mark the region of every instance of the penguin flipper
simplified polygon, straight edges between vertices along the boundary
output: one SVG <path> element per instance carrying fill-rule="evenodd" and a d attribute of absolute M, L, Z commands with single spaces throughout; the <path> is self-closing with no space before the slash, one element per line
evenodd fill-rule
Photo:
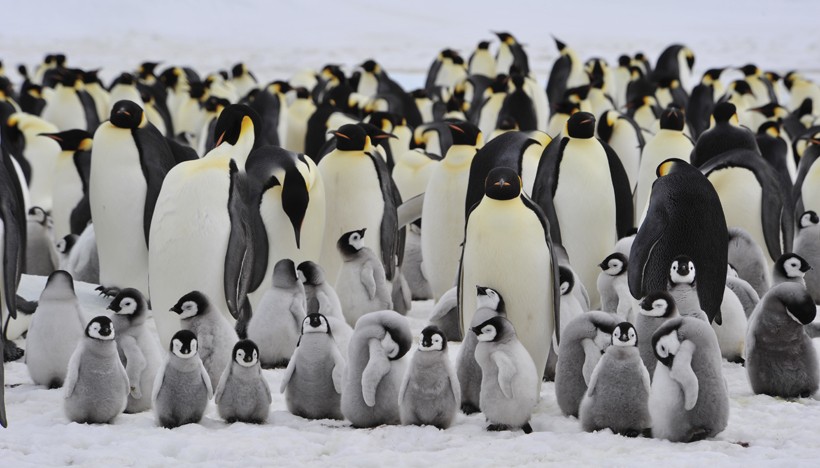
<path fill-rule="evenodd" d="M 367 261 L 362 267 L 360 274 L 360 280 L 362 285 L 365 289 L 367 293 L 370 300 L 374 299 L 376 295 L 376 282 L 374 268 Z"/>
<path fill-rule="evenodd" d="M 653 209 L 654 205 L 650 197 L 650 204 L 647 213 L 652 213 L 652 218 L 648 217 L 642 224 L 635 237 L 628 261 L 627 272 L 629 290 L 634 299 L 640 299 L 650 291 L 646 282 L 646 265 L 650 260 L 655 247 L 664 235 L 667 224 L 667 216 L 665 210 Z"/>
<path fill-rule="evenodd" d="M 152 392 L 152 403 L 155 405 L 159 394 L 163 384 L 164 384 L 164 377 L 168 367 L 169 363 L 169 359 L 167 357 L 165 361 L 156 375 Z"/>
<path fill-rule="evenodd" d="M 119 338 L 117 343 L 122 351 L 126 361 L 125 370 L 129 382 L 130 390 L 134 398 L 142 398 L 134 393 L 140 393 L 140 376 L 147 365 L 147 361 L 136 341 L 134 337 L 125 335 Z"/>
<path fill-rule="evenodd" d="M 75 389 L 80 368 L 82 344 L 76 350 L 72 355 L 69 362 L 66 375 L 66 378 L 63 385 L 64 389 L 64 398 L 67 399 L 71 397 Z"/>
<path fill-rule="evenodd" d="M 644 390 L 649 393 L 651 389 L 651 380 L 649 372 L 645 365 L 641 362 L 640 364 L 641 368 L 641 378 Z"/>
<path fill-rule="evenodd" d="M 290 359 L 287 366 L 280 385 L 279 393 L 284 393 L 286 390 L 293 375 L 295 371 L 296 363 L 297 359 L 297 355 L 296 355 L 299 351 L 298 347 L 297 347 Z"/>
<path fill-rule="evenodd" d="M 456 408 L 461 406 L 461 393 L 460 384 L 457 375 L 453 366 L 451 365 L 447 365 L 446 368 L 451 391 L 453 396 Z"/>
<path fill-rule="evenodd" d="M 595 369 L 600 359 L 600 350 L 591 339 L 583 339 L 581 344 L 584 351 L 584 363 L 582 369 L 582 373 L 586 384 L 589 385 Z"/>
<path fill-rule="evenodd" d="M 143 216 L 143 224 L 146 246 L 148 246 L 150 227 L 157 200 L 165 177 L 175 163 L 173 155 L 165 138 L 153 124 L 148 123 L 143 127 L 138 128 L 132 131 L 134 141 L 140 156 L 140 164 L 146 184 L 146 195 Z"/>
<path fill-rule="evenodd" d="M 225 260 L 223 285 L 228 308 L 230 313 L 237 321 L 238 328 L 242 325 L 247 325 L 250 309 L 247 297 L 253 278 L 253 268 L 255 256 L 249 204 L 246 199 L 247 189 L 247 177 L 239 172 L 235 161 L 231 159 L 230 164 L 231 190 L 228 206 L 230 216 L 231 228 Z"/>
<path fill-rule="evenodd" d="M 343 386 L 343 377 L 346 363 L 337 344 L 332 347 L 332 356 L 334 363 L 334 367 L 331 373 L 331 375 L 335 390 L 337 394 L 341 395 Z"/>
<path fill-rule="evenodd" d="M 684 406 L 687 411 L 693 409 L 698 399 L 699 387 L 697 376 L 691 366 L 692 357 L 695 350 L 695 344 L 689 340 L 682 342 L 678 351 L 674 358 L 670 373 L 670 377 L 679 384 L 684 395 Z"/>
<path fill-rule="evenodd" d="M 0 425 L 5 429 L 8 425 L 5 404 L 5 375 L 4 366 L 0 365 Z M 4 345 L 4 339 L 0 333 L 0 345 Z"/>
<path fill-rule="evenodd" d="M 200 360 L 200 375 L 205 385 L 207 392 L 207 399 L 210 400 L 213 396 L 213 389 L 210 377 L 204 365 Z M 227 373 L 229 371 L 229 367 L 226 370 Z"/>
<path fill-rule="evenodd" d="M 587 391 L 587 396 L 591 397 L 594 395 L 597 382 L 600 373 L 603 366 L 596 365 L 589 379 Z"/>
<path fill-rule="evenodd" d="M 404 231 L 399 231 L 397 208 L 401 203 L 401 197 L 390 174 L 385 161 L 376 153 L 367 153 L 373 162 L 377 173 L 384 203 L 384 208 L 380 228 L 381 260 L 385 270 L 386 279 L 391 282 L 395 275 L 397 263 L 395 259 L 398 255 L 400 264 L 404 248 Z"/>
<path fill-rule="evenodd" d="M 376 403 L 376 391 L 382 379 L 390 371 L 390 363 L 382 346 L 382 341 L 376 338 L 371 338 L 369 345 L 369 360 L 362 373 L 362 393 L 363 399 L 367 406 L 374 407 Z"/>
<path fill-rule="evenodd" d="M 626 236 L 633 226 L 634 210 L 631 186 L 626 172 L 620 159 L 613 149 L 604 141 L 598 139 L 605 150 L 607 157 L 609 166 L 609 170 L 614 191 L 614 197 L 616 204 L 616 228 L 619 239 Z"/>
<path fill-rule="evenodd" d="M 517 373 L 517 368 L 514 362 L 504 353 L 497 351 L 491 354 L 491 358 L 498 368 L 497 378 L 500 389 L 506 398 L 511 399 L 515 397 L 512 382 L 513 379 Z"/>
<path fill-rule="evenodd" d="M 403 377 L 398 394 L 398 402 L 400 408 L 403 404 L 405 394 L 409 385 L 410 378 L 411 372 L 407 371 Z"/>
<path fill-rule="evenodd" d="M 232 364 L 229 364 L 225 369 L 219 380 L 216 391 L 214 395 L 214 400 L 217 405 L 219 405 L 221 401 L 227 381 L 230 375 L 231 371 Z"/>

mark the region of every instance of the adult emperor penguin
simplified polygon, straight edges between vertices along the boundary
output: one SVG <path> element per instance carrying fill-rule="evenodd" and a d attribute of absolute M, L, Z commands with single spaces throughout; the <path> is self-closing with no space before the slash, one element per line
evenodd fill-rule
<path fill-rule="evenodd" d="M 486 178 L 484 197 L 467 216 L 459 282 L 459 306 L 462 328 L 466 332 L 476 310 L 476 297 L 473 293 L 474 285 L 485 285 L 497 291 L 505 298 L 507 316 L 517 330 L 520 341 L 531 355 L 541 377 L 545 368 L 551 339 L 558 324 L 560 294 L 558 288 L 558 271 L 548 225 L 542 212 L 522 191 L 522 180 L 513 169 L 500 167 L 492 170 Z"/>
<path fill-rule="evenodd" d="M 650 388 L 650 375 L 642 361 L 637 346 L 640 340 L 634 326 L 628 322 L 621 322 L 612 332 L 612 342 L 596 366 L 589 381 L 588 387 L 579 409 L 579 419 L 584 430 L 590 432 L 608 428 L 615 433 L 634 438 L 647 431 L 652 425 L 648 407 L 648 400 Z"/>
<path fill-rule="evenodd" d="M 749 323 L 746 345 L 746 370 L 753 391 L 757 394 L 764 394 L 786 398 L 809 397 L 817 391 L 820 380 L 820 370 L 816 351 L 804 327 L 813 321 L 816 315 L 816 308 L 813 299 L 802 285 L 791 283 L 782 283 L 773 287 L 763 298 L 753 313 Z"/>
<path fill-rule="evenodd" d="M 657 172 L 658 178 L 653 185 L 646 215 L 634 240 L 629 259 L 628 275 L 630 290 L 634 298 L 639 299 L 651 292 L 665 289 L 670 265 L 677 255 L 687 255 L 698 267 L 697 291 L 701 306 L 710 319 L 720 323 L 719 310 L 725 287 L 729 239 L 724 215 L 718 195 L 708 179 L 694 167 L 682 160 L 673 158 L 665 161 L 658 166 Z"/>
<path fill-rule="evenodd" d="M 300 340 L 289 363 L 281 383 L 280 392 L 285 393 L 286 406 L 292 414 L 309 419 L 344 419 L 341 410 L 342 379 L 345 372 L 345 355 L 335 341 L 331 327 L 325 316 L 317 313 L 312 313 L 303 320 Z"/>
<path fill-rule="evenodd" d="M 89 187 L 89 201 L 94 222 L 100 261 L 100 280 L 104 294 L 114 295 L 123 287 L 133 287 L 148 295 L 148 253 L 149 233 L 153 214 L 164 178 L 174 164 L 173 155 L 163 136 L 146 118 L 142 108 L 132 101 L 118 101 L 113 105 L 110 120 L 102 124 L 95 134 L 92 151 Z"/>
<path fill-rule="evenodd" d="M 149 250 L 149 279 L 152 303 L 158 330 L 163 343 L 169 343 L 170 337 L 179 327 L 178 316 L 167 312 L 181 296 L 193 290 L 199 290 L 206 294 L 221 313 L 239 320 L 238 328 L 243 331 L 251 314 L 246 296 L 254 284 L 260 284 L 264 275 L 253 269 L 255 262 L 248 262 L 246 258 L 253 258 L 253 240 L 259 236 L 252 236 L 251 211 L 247 198 L 247 182 L 244 170 L 246 159 L 255 145 L 259 117 L 253 110 L 243 105 L 231 105 L 224 109 L 216 125 L 217 146 L 202 158 L 177 164 L 167 175 L 157 200 L 151 232 Z"/>
<path fill-rule="evenodd" d="M 366 314 L 358 320 L 348 350 L 348 359 L 343 382 L 341 409 L 343 416 L 357 428 L 378 426 L 384 424 L 397 424 L 401 421 L 398 403 L 398 394 L 406 365 L 402 359 L 410 348 L 412 341 L 412 337 L 407 319 L 396 312 L 386 310 Z"/>
<path fill-rule="evenodd" d="M 438 327 L 428 326 L 421 331 L 417 352 L 413 356 L 403 380 L 398 396 L 401 422 L 406 425 L 431 425 L 441 429 L 446 429 L 451 425 L 460 406 L 460 386 L 453 367 L 448 358 L 447 339 Z"/>
<path fill-rule="evenodd" d="M 129 379 L 130 389 L 125 413 L 136 413 L 150 409 L 152 404 L 151 395 L 155 378 L 158 371 L 162 364 L 160 346 L 156 336 L 146 323 L 149 313 L 147 302 L 142 294 L 134 288 L 124 288 L 112 301 L 107 308 L 114 313 L 112 320 L 116 333 L 116 341 L 120 356 Z"/>
<path fill-rule="evenodd" d="M 51 212 L 53 219 L 53 233 L 54 239 L 61 239 L 69 234 L 80 234 L 90 220 L 90 208 L 88 199 L 90 166 L 90 152 L 92 145 L 92 135 L 82 130 L 69 130 L 69 131 L 44 135 L 56 141 L 60 145 L 61 151 L 58 156 L 54 168 L 54 178 L 51 190 L 53 196 Z"/>
<path fill-rule="evenodd" d="M 601 302 L 595 287 L 598 273 L 597 264 L 611 252 L 614 245 L 633 226 L 633 213 L 631 189 L 627 175 L 619 158 L 606 143 L 594 137 L 595 117 L 585 112 L 578 112 L 570 117 L 567 123 L 566 136 L 559 140 L 553 140 L 542 155 L 533 189 L 533 199 L 544 211 L 549 219 L 552 239 L 566 249 L 571 264 L 590 294 L 591 307 L 596 308 Z M 595 230 L 588 229 L 591 224 L 598 226 Z"/>
<path fill-rule="evenodd" d="M 637 317 L 635 326 L 638 334 L 638 347 L 641 358 L 649 373 L 650 378 L 654 373 L 657 361 L 652 344 L 652 337 L 655 331 L 666 321 L 679 316 L 675 304 L 673 297 L 666 291 L 655 291 L 644 297 L 640 303 L 639 315 Z"/>
<path fill-rule="evenodd" d="M 128 377 L 118 355 L 114 339 L 115 335 L 111 320 L 104 316 L 97 316 L 86 325 L 84 338 L 77 346 L 69 361 L 64 388 L 64 411 L 69 420 L 79 423 L 90 423 L 94 424 L 109 423 L 126 408 L 129 385 Z"/>
<path fill-rule="evenodd" d="M 489 78 L 493 78 L 497 75 L 496 70 L 496 63 L 494 58 L 489 51 L 490 41 L 480 41 L 475 50 L 470 57 L 468 63 L 468 75 L 478 75 L 485 76 Z"/>
<path fill-rule="evenodd" d="M 62 270 L 57 270 L 50 275 L 38 302 L 37 312 L 33 316 L 26 337 L 26 365 L 30 375 L 35 384 L 53 388 L 61 387 L 65 379 L 69 361 L 73 352 L 82 339 L 85 320 L 75 293 L 71 275 Z"/>
<path fill-rule="evenodd" d="M 641 156 L 645 143 L 642 131 L 634 120 L 629 117 L 614 110 L 609 110 L 600 115 L 596 132 L 599 138 L 610 146 L 618 156 L 626 172 L 630 185 L 630 189 L 634 192 L 638 179 L 641 162 Z"/>
<path fill-rule="evenodd" d="M 820 217 L 813 211 L 806 211 L 800 217 L 798 223 L 798 227 L 795 237 L 793 249 L 795 254 L 799 255 L 811 264 L 816 264 L 819 268 L 813 268 L 805 273 L 804 277 L 808 291 L 816 301 L 820 301 Z"/>
<path fill-rule="evenodd" d="M 8 117 L 6 124 L 10 127 L 9 131 L 17 130 L 22 133 L 24 146 L 21 153 L 14 156 L 22 156 L 31 166 L 31 178 L 29 182 L 29 194 L 32 206 L 39 206 L 50 212 L 53 204 L 52 189 L 54 178 L 55 168 L 60 152 L 60 146 L 52 138 L 48 138 L 49 134 L 58 132 L 57 126 L 42 118 L 29 114 L 16 112 Z"/>
<path fill-rule="evenodd" d="M 41 114 L 42 118 L 52 123 L 61 131 L 79 128 L 93 133 L 100 123 L 94 101 L 88 93 L 81 88 L 81 78 L 75 70 L 63 69 L 57 73 L 58 81 L 51 92 L 43 94 L 46 102 Z"/>
<path fill-rule="evenodd" d="M 170 429 L 186 424 L 199 422 L 202 418 L 208 403 L 213 395 L 213 388 L 208 374 L 198 354 L 198 342 L 196 334 L 188 330 L 179 330 L 171 339 L 170 352 L 164 366 L 157 375 L 152 394 L 153 405 L 157 423 L 161 426 Z"/>
<path fill-rule="evenodd" d="M 267 421 L 269 410 L 272 400 L 270 389 L 262 374 L 257 346 L 252 340 L 241 340 L 235 344 L 232 355 L 232 362 L 223 372 L 214 396 L 218 414 L 229 423 L 237 421 L 241 422 L 261 424 Z"/>
<path fill-rule="evenodd" d="M 554 63 L 548 80 L 546 90 L 550 106 L 553 112 L 564 98 L 566 90 L 587 84 L 589 83 L 589 79 L 584 69 L 582 60 L 578 57 L 577 53 L 563 42 L 553 37 L 560 56 Z"/>
<path fill-rule="evenodd" d="M 578 416 L 579 408 L 592 374 L 602 355 L 612 341 L 611 334 L 620 321 L 618 317 L 609 313 L 597 311 L 590 311 L 577 318 L 565 328 L 558 350 L 558 361 L 556 367 L 555 384 L 556 400 L 563 414 L 569 416 Z"/>
<path fill-rule="evenodd" d="M 495 58 L 496 62 L 496 73 L 503 74 L 510 74 L 513 67 L 517 68 L 519 72 L 526 76 L 530 73 L 528 58 L 521 44 L 509 32 L 495 32 L 495 34 L 501 42 Z"/>
<path fill-rule="evenodd" d="M 684 89 L 690 89 L 689 80 L 695 61 L 695 56 L 691 49 L 682 44 L 672 44 L 665 49 L 658 57 L 655 67 L 652 71 L 651 75 L 651 79 L 657 83 L 668 80 L 678 80 Z"/>
<path fill-rule="evenodd" d="M 691 154 L 691 161 L 694 166 L 701 167 L 712 158 L 724 152 L 735 149 L 745 149 L 759 153 L 753 132 L 747 128 L 739 126 L 736 106 L 729 102 L 722 102 L 715 106 L 712 116 L 715 122 L 714 126 L 700 135 Z"/>
<path fill-rule="evenodd" d="M 426 188 L 422 210 L 424 218 L 421 228 L 421 249 L 423 261 L 423 271 L 433 291 L 433 297 L 437 302 L 442 295 L 456 284 L 460 255 L 460 246 L 463 240 L 465 223 L 464 201 L 468 186 L 472 160 L 483 144 L 483 137 L 477 126 L 466 122 L 456 122 L 447 123 L 453 138 L 453 143 L 442 161 L 434 167 Z"/>
<path fill-rule="evenodd" d="M 487 428 L 490 432 L 520 428 L 527 434 L 533 432 L 529 422 L 531 415 L 538 400 L 541 369 L 537 369 L 527 351 L 517 338 L 515 328 L 507 318 L 500 316 L 495 316 L 471 329 L 476 335 L 478 341 L 475 352 L 475 358 L 482 370 L 482 377 L 480 399 L 480 408 L 490 424 Z"/>

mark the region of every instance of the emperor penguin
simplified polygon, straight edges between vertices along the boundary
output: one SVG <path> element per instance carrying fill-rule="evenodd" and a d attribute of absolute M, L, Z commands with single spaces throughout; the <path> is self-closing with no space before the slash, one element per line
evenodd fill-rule
<path fill-rule="evenodd" d="M 341 403 L 342 415 L 356 428 L 373 427 L 384 424 L 400 424 L 400 413 L 398 403 L 399 390 L 406 366 L 403 358 L 411 346 L 412 338 L 407 319 L 394 311 L 384 310 L 363 315 L 357 322 L 348 350 L 348 358 L 344 376 Z"/>
<path fill-rule="evenodd" d="M 541 369 L 537 368 L 528 352 L 517 338 L 515 328 L 507 318 L 500 316 L 495 316 L 471 329 L 478 341 L 475 350 L 475 358 L 481 368 L 482 376 L 480 398 L 480 408 L 490 424 L 487 429 L 491 431 L 511 430 L 521 428 L 526 435 L 533 431 L 529 421 L 538 399 Z"/>
<path fill-rule="evenodd" d="M 53 219 L 53 239 L 61 239 L 69 234 L 80 235 L 90 220 L 90 207 L 88 198 L 89 188 L 90 162 L 92 142 L 92 135 L 82 130 L 69 130 L 69 131 L 44 135 L 58 142 L 61 149 L 54 167 L 54 178 L 51 190 L 53 197 L 51 208 L 51 215 Z"/>
<path fill-rule="evenodd" d="M 151 395 L 155 378 L 162 363 L 161 350 L 156 334 L 149 327 L 146 323 L 149 316 L 147 301 L 140 291 L 133 288 L 124 288 L 110 303 L 107 310 L 113 312 L 112 320 L 116 335 L 116 341 L 119 354 L 129 379 L 130 387 L 125 413 L 137 413 L 150 409 L 152 404 Z"/>
<path fill-rule="evenodd" d="M 658 178 L 653 184 L 646 215 L 637 232 L 630 254 L 628 270 L 629 287 L 633 297 L 639 299 L 651 292 L 666 289 L 669 269 L 673 259 L 680 255 L 687 255 L 698 268 L 697 294 L 702 308 L 709 318 L 720 323 L 719 311 L 725 286 L 729 239 L 724 215 L 719 198 L 713 186 L 699 170 L 682 160 L 673 158 L 665 161 L 658 166 L 657 172 Z"/>
<path fill-rule="evenodd" d="M 240 422 L 261 424 L 267 421 L 269 410 L 272 400 L 270 389 L 262 374 L 257 346 L 252 340 L 240 340 L 234 346 L 231 365 L 226 368 L 221 377 L 214 396 L 218 414 L 229 423 Z"/>
<path fill-rule="evenodd" d="M 270 368 L 285 367 L 296 347 L 299 337 L 301 325 L 306 315 L 306 303 L 304 286 L 298 277 L 293 261 L 289 259 L 282 259 L 275 264 L 273 271 L 272 285 L 265 293 L 250 319 L 247 332 L 248 338 L 256 343 L 260 343 L 259 352 L 259 359 L 263 368 Z"/>
<path fill-rule="evenodd" d="M 570 117 L 567 123 L 566 136 L 559 140 L 553 140 L 542 155 L 533 189 L 533 199 L 546 213 L 550 222 L 551 236 L 554 242 L 559 243 L 566 249 L 571 264 L 590 294 L 591 306 L 596 309 L 601 302 L 595 287 L 598 273 L 596 265 L 611 252 L 615 244 L 633 225 L 632 197 L 628 179 L 621 161 L 607 144 L 594 137 L 595 117 L 585 112 L 578 112 Z M 599 227 L 593 230 L 588 228 L 591 223 Z"/>
<path fill-rule="evenodd" d="M 514 169 L 499 167 L 490 171 L 485 183 L 485 195 L 467 216 L 459 282 L 459 307 L 462 329 L 466 332 L 477 309 L 477 299 L 472 290 L 477 284 L 492 288 L 505 298 L 507 317 L 518 331 L 518 338 L 530 355 L 542 375 L 546 365 L 551 339 L 560 319 L 557 264 L 546 218 L 541 211 L 522 191 L 522 181 Z"/>
<path fill-rule="evenodd" d="M 18 157 L 22 156 L 31 166 L 31 177 L 29 181 L 29 193 L 32 206 L 39 206 L 47 211 L 51 211 L 53 202 L 52 189 L 54 182 L 55 167 L 60 151 L 59 142 L 48 136 L 59 131 L 56 125 L 44 119 L 36 116 L 20 112 L 16 112 L 7 117 L 6 124 L 12 132 L 16 130 L 22 133 L 22 154 L 14 155 Z"/>
<path fill-rule="evenodd" d="M 453 138 L 453 144 L 447 152 L 443 160 L 433 168 L 425 193 L 422 211 L 423 219 L 421 230 L 421 249 L 424 273 L 432 289 L 434 300 L 439 300 L 443 294 L 454 286 L 457 278 L 461 244 L 463 240 L 465 223 L 464 201 L 470 177 L 471 164 L 474 157 L 483 144 L 483 137 L 478 127 L 467 122 L 449 122 L 448 126 Z"/>
<path fill-rule="evenodd" d="M 46 102 L 40 116 L 55 125 L 59 131 L 63 131 L 77 128 L 90 132 L 94 132 L 100 123 L 95 104 L 93 99 L 86 91 L 81 88 L 82 84 L 81 78 L 75 70 L 63 69 L 57 74 L 57 81 L 51 91 L 43 95 Z"/>
<path fill-rule="evenodd" d="M 46 276 L 56 270 L 58 265 L 58 258 L 53 240 L 52 217 L 40 207 L 34 206 L 28 210 L 26 230 L 27 234 L 26 247 L 25 274 L 42 276 Z"/>
<path fill-rule="evenodd" d="M 198 355 L 209 375 L 211 388 L 216 384 L 230 361 L 232 347 L 238 339 L 236 334 L 224 316 L 212 302 L 201 291 L 192 291 L 181 297 L 170 311 L 179 315 L 182 330 L 188 330 L 194 333 L 201 348 Z"/>
<path fill-rule="evenodd" d="M 626 256 L 620 252 L 614 252 L 608 256 L 598 265 L 602 271 L 599 273 L 596 284 L 601 300 L 601 306 L 600 310 L 619 315 L 622 320 L 629 321 L 633 314 L 633 299 L 629 293 L 627 278 L 628 261 Z"/>
<path fill-rule="evenodd" d="M 695 57 L 693 51 L 685 45 L 679 44 L 672 44 L 662 51 L 657 60 L 656 65 L 652 71 L 651 78 L 655 83 L 667 80 L 678 80 L 685 89 L 690 89 L 689 81 L 695 61 Z"/>
<path fill-rule="evenodd" d="M 297 268 L 297 273 L 305 288 L 306 306 L 307 315 L 318 313 L 324 316 L 333 331 L 333 338 L 337 342 L 342 353 L 346 355 L 349 342 L 354 330 L 346 321 L 338 295 L 332 285 L 327 281 L 323 270 L 319 264 L 310 261 L 306 261 L 299 264 Z"/>
<path fill-rule="evenodd" d="M 778 101 L 773 85 L 758 66 L 752 64 L 748 64 L 738 69 L 744 74 L 744 79 L 751 89 L 751 93 L 755 100 L 753 106 L 758 107 L 764 106 L 770 103 L 777 103 Z"/>
<path fill-rule="evenodd" d="M 496 77 L 496 64 L 495 59 L 489 51 L 490 41 L 480 41 L 475 50 L 470 57 L 468 63 L 468 75 L 479 75 L 491 78 Z"/>
<path fill-rule="evenodd" d="M 135 76 L 129 73 L 124 72 L 114 79 L 109 89 L 109 102 L 117 102 L 123 100 L 132 101 L 144 109 L 145 105 L 141 97 L 141 94 L 138 88 Z"/>
<path fill-rule="evenodd" d="M 581 402 L 588 387 L 588 383 L 595 368 L 606 349 L 612 342 L 612 333 L 616 326 L 621 322 L 617 316 L 609 313 L 597 311 L 590 311 L 577 318 L 566 327 L 559 344 L 555 380 L 555 391 L 557 403 L 564 415 L 577 417 Z"/>
<path fill-rule="evenodd" d="M 290 151 L 301 153 L 305 153 L 305 141 L 307 133 L 307 124 L 310 117 L 316 110 L 316 105 L 313 101 L 308 90 L 300 87 L 296 89 L 296 97 L 294 101 L 288 105 L 285 116 L 285 125 L 286 131 L 282 143 L 282 147 Z"/>
<path fill-rule="evenodd" d="M 587 391 L 584 396 L 579 409 L 579 419 L 584 430 L 590 432 L 606 429 L 611 429 L 614 433 L 634 437 L 646 432 L 651 426 L 651 419 L 648 406 L 650 387 L 650 375 L 643 363 L 637 346 L 640 341 L 635 327 L 630 322 L 621 322 L 612 332 L 612 343 L 601 358 L 591 375 Z"/>
<path fill-rule="evenodd" d="M 249 70 L 245 64 L 240 62 L 233 66 L 231 70 L 231 82 L 235 88 L 237 94 L 240 98 L 246 96 L 249 92 L 258 87 L 258 81 L 253 73 Z"/>
<path fill-rule="evenodd" d="M 642 131 L 634 120 L 629 117 L 614 110 L 609 110 L 600 115 L 596 131 L 598 137 L 603 141 L 608 144 L 619 158 L 626 172 L 629 182 L 630 189 L 633 193 L 638 181 L 641 156 L 645 143 Z"/>
<path fill-rule="evenodd" d="M 744 228 L 737 227 L 729 228 L 728 260 L 740 278 L 748 282 L 761 298 L 770 288 L 772 281 L 772 270 L 769 266 L 763 249 Z"/>
<path fill-rule="evenodd" d="M 698 139 L 691 154 L 691 161 L 693 165 L 700 167 L 717 155 L 733 149 L 745 149 L 759 153 L 753 132 L 747 128 L 739 126 L 736 106 L 729 102 L 723 102 L 716 105 L 712 115 L 715 122 L 713 127 L 703 132 Z"/>
<path fill-rule="evenodd" d="M 714 109 L 715 102 L 723 96 L 725 88 L 719 77 L 727 68 L 713 68 L 705 71 L 700 82 L 691 89 L 691 93 L 686 108 L 686 120 L 692 136 L 696 139 L 710 126 L 710 118 Z"/>
<path fill-rule="evenodd" d="M 285 393 L 285 399 L 288 410 L 295 415 L 309 419 L 343 419 L 341 408 L 341 399 L 345 369 L 345 353 L 341 351 L 334 338 L 331 326 L 324 315 L 317 313 L 311 313 L 303 320 L 300 340 L 289 363 L 281 383 L 280 392 Z"/>
<path fill-rule="evenodd" d="M 494 32 L 500 41 L 499 48 L 495 57 L 496 65 L 496 73 L 503 74 L 509 74 L 513 67 L 517 68 L 522 75 L 528 75 L 530 72 L 527 54 L 524 50 L 522 45 L 509 32 Z"/>
<path fill-rule="evenodd" d="M 337 247 L 344 262 L 339 272 L 335 287 L 340 301 L 343 313 L 349 324 L 354 325 L 360 317 L 370 312 L 392 308 L 392 302 L 389 284 L 386 279 L 383 267 L 376 255 L 369 247 L 365 246 L 364 239 L 366 228 L 343 234 L 337 242 Z"/>
<path fill-rule="evenodd" d="M 702 309 L 697 292 L 697 275 L 694 262 L 688 256 L 682 255 L 673 259 L 669 271 L 667 290 L 673 298 L 676 306 L 681 316 L 688 316 L 708 321 L 708 317 Z"/>
<path fill-rule="evenodd" d="M 794 282 L 806 286 L 805 274 L 813 267 L 804 259 L 795 253 L 786 253 L 779 257 L 773 266 L 772 275 L 772 286 L 786 282 Z"/>
<path fill-rule="evenodd" d="M 809 397 L 817 392 L 820 381 L 817 353 L 811 339 L 805 330 L 805 326 L 813 321 L 816 315 L 816 307 L 806 288 L 799 284 L 789 283 L 782 283 L 774 286 L 762 299 L 754 311 L 750 320 L 746 342 L 746 371 L 753 391 L 757 394 L 764 394 L 785 398 Z"/>
<path fill-rule="evenodd" d="M 637 317 L 635 327 L 638 334 L 638 347 L 641 358 L 649 373 L 650 377 L 654 375 L 654 373 L 657 361 L 652 344 L 652 337 L 655 331 L 664 323 L 669 320 L 679 316 L 675 304 L 674 298 L 667 291 L 656 291 L 650 293 L 641 300 L 640 305 L 639 314 Z"/>
<path fill-rule="evenodd" d="M 728 389 L 721 367 L 721 357 L 716 335 L 707 322 L 691 317 L 680 317 L 670 320 L 659 327 L 653 335 L 652 342 L 658 362 L 653 378 L 649 401 L 653 437 L 678 442 L 691 442 L 713 437 L 725 429 L 729 418 L 729 402 Z"/>
<path fill-rule="evenodd" d="M 26 366 L 34 383 L 51 388 L 61 387 L 65 379 L 69 361 L 73 352 L 82 339 L 85 321 L 75 293 L 71 275 L 61 269 L 50 274 L 38 302 L 37 312 L 32 317 L 26 337 Z"/>
<path fill-rule="evenodd" d="M 441 330 L 434 326 L 427 326 L 421 331 L 417 351 L 412 358 L 399 390 L 400 419 L 403 425 L 431 425 L 441 429 L 446 429 L 451 425 L 460 406 L 460 390 L 458 378 L 448 358 L 447 340 Z"/>
<path fill-rule="evenodd" d="M 148 295 L 148 253 L 149 233 L 153 214 L 164 178 L 175 163 L 170 148 L 158 130 L 147 121 L 143 109 L 134 101 L 118 101 L 113 105 L 110 120 L 102 124 L 94 135 L 89 186 L 89 197 L 91 212 L 95 227 L 100 263 L 102 290 L 105 294 L 116 295 L 120 288 L 133 287 Z"/>
<path fill-rule="evenodd" d="M 115 333 L 110 318 L 103 316 L 97 316 L 86 325 L 84 338 L 77 346 L 69 361 L 64 388 L 64 411 L 69 420 L 78 423 L 105 424 L 109 423 L 126 408 L 129 385 L 128 377 L 118 355 L 115 341 Z"/>
<path fill-rule="evenodd" d="M 208 403 L 213 395 L 213 388 L 208 374 L 197 352 L 198 348 L 197 336 L 191 330 L 178 330 L 171 339 L 170 352 L 163 367 L 157 375 L 152 392 L 152 398 L 157 424 L 168 429 L 192 423 L 198 423 L 202 418 Z"/>
<path fill-rule="evenodd" d="M 794 253 L 799 255 L 811 264 L 815 264 L 820 266 L 820 217 L 813 211 L 806 211 L 800 216 L 793 246 Z M 820 301 L 820 270 L 813 268 L 805 273 L 804 279 L 808 290 L 812 297 L 817 298 L 816 301 Z"/>
<path fill-rule="evenodd" d="M 563 42 L 553 37 L 560 56 L 554 63 L 548 79 L 546 89 L 550 107 L 555 110 L 558 104 L 564 99 L 565 90 L 585 85 L 589 83 L 589 79 L 584 69 L 582 61 L 575 51 Z"/>

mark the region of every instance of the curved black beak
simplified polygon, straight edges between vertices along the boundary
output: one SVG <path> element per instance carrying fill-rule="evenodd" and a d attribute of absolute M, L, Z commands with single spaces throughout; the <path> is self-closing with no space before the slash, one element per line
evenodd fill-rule
<path fill-rule="evenodd" d="M 297 248 L 300 248 L 301 229 L 309 202 L 309 193 L 306 183 L 301 175 L 298 171 L 294 171 L 287 175 L 282 191 L 282 200 L 283 208 L 293 227 Z"/>

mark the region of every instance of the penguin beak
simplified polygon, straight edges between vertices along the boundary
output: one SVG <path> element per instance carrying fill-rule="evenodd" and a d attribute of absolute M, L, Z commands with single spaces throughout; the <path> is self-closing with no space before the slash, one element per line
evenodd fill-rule
<path fill-rule="evenodd" d="M 300 173 L 296 172 L 290 177 L 292 178 L 298 174 L 298 180 L 290 181 L 290 183 L 286 182 L 283 186 L 282 197 L 283 208 L 293 227 L 297 248 L 300 248 L 300 241 L 301 229 L 309 202 L 309 193 L 305 182 Z"/>
<path fill-rule="evenodd" d="M 476 336 L 481 335 L 482 332 L 481 331 L 480 327 L 475 327 L 471 328 L 471 330 Z"/>
<path fill-rule="evenodd" d="M 343 138 L 347 140 L 350 140 L 351 138 L 344 134 L 340 132 L 330 132 L 334 135 L 339 138 Z"/>
<path fill-rule="evenodd" d="M 182 310 L 180 306 L 179 305 L 175 305 L 168 310 L 171 312 L 173 312 L 177 314 L 181 314 L 182 312 Z"/>
<path fill-rule="evenodd" d="M 121 311 L 121 307 L 118 305 L 113 303 L 106 309 L 116 313 Z"/>
<path fill-rule="evenodd" d="M 223 132 L 219 137 L 216 142 L 215 147 L 216 147 L 220 146 L 223 141 L 226 134 L 226 132 Z"/>
<path fill-rule="evenodd" d="M 800 271 L 804 273 L 807 272 L 813 268 L 807 263 L 803 263 L 800 269 Z"/>

